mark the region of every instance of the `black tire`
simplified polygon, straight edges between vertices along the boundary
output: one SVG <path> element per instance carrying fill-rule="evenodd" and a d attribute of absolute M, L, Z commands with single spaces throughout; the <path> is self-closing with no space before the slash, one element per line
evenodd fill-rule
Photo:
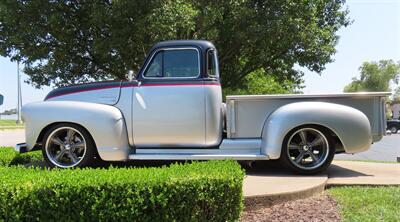
<path fill-rule="evenodd" d="M 306 175 L 317 174 L 326 170 L 330 165 L 334 157 L 335 153 L 335 149 L 333 141 L 332 136 L 329 131 L 322 127 L 313 125 L 304 125 L 296 128 L 290 131 L 285 137 L 283 141 L 282 146 L 280 160 L 286 167 L 295 172 L 301 174 Z M 301 142 L 297 145 L 293 145 L 292 143 L 295 139 L 303 141 L 300 135 L 296 135 L 301 131 L 305 131 L 303 130 L 308 130 L 315 134 L 314 140 L 320 136 L 320 140 L 325 141 L 322 143 L 328 147 L 324 149 L 323 145 L 315 146 L 314 148 L 307 142 L 305 147 Z M 303 156 L 308 156 L 307 159 L 311 159 L 312 161 L 308 163 L 305 162 L 306 158 L 300 157 L 303 152 Z M 300 153 L 295 159 L 294 156 L 296 156 L 296 152 Z M 313 159 L 319 160 L 319 162 L 315 161 L 315 164 Z M 319 152 L 316 156 L 314 152 Z M 289 139 L 291 143 L 289 148 Z M 300 163 L 297 162 L 297 160 L 300 159 Z M 308 136 L 312 139 L 314 137 Z M 320 153 L 321 151 L 321 156 L 318 156 Z M 310 158 L 312 154 L 313 158 Z"/>
<path fill-rule="evenodd" d="M 399 129 L 395 126 L 390 126 L 389 129 L 390 130 L 392 134 L 397 134 Z"/>
<path fill-rule="evenodd" d="M 55 125 L 48 129 L 43 139 L 42 146 L 42 152 L 44 159 L 49 167 L 65 168 L 84 167 L 89 166 L 93 163 L 97 153 L 95 144 L 91 136 L 87 130 L 80 126 L 76 124 L 68 123 L 61 123 Z M 71 135 L 70 141 L 67 143 L 68 133 L 72 131 L 76 134 Z M 68 161 L 68 157 L 71 163 L 67 165 Z M 63 150 L 63 154 L 61 156 L 61 150 Z M 56 158 L 59 154 L 61 158 Z M 73 159 L 78 161 L 73 163 Z M 64 137 L 65 141 L 60 138 Z M 57 145 L 61 143 L 63 141 L 62 145 Z M 82 141 L 85 147 L 83 148 Z M 71 158 L 73 154 L 74 158 Z"/>

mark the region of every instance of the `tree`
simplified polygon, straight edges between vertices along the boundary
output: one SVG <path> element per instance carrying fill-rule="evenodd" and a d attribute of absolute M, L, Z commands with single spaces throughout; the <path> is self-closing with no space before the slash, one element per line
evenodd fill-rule
<path fill-rule="evenodd" d="M 400 75 L 400 63 L 396 63 L 392 60 L 381 60 L 378 62 L 364 62 L 360 68 L 359 67 L 360 72 L 360 76 L 358 79 L 357 77 L 353 78 L 351 83 L 344 87 L 344 92 L 373 91 L 391 91 L 390 85 L 391 83 L 398 84 L 399 79 Z"/>
<path fill-rule="evenodd" d="M 400 86 L 398 86 L 395 90 L 393 94 L 392 95 L 391 103 L 400 103 Z"/>
<path fill-rule="evenodd" d="M 253 72 L 248 75 L 243 79 L 244 85 L 240 88 L 233 88 L 227 87 L 223 88 L 223 95 L 240 95 L 253 94 L 257 95 L 268 94 L 275 94 L 296 93 L 296 86 L 289 82 L 281 84 L 271 75 L 266 75 L 264 69 L 260 69 Z"/>
<path fill-rule="evenodd" d="M 15 108 L 13 109 L 3 111 L 5 112 L 0 113 L 0 115 L 8 115 L 17 114 L 17 109 Z"/>
<path fill-rule="evenodd" d="M 155 42 L 171 39 L 208 39 L 215 43 L 219 50 L 222 82 L 224 86 L 234 89 L 240 88 L 247 84 L 246 77 L 257 70 L 263 69 L 263 75 L 268 76 L 285 88 L 290 89 L 301 85 L 303 73 L 294 68 L 296 64 L 318 73 L 325 69 L 325 64 L 331 62 L 338 39 L 336 33 L 338 29 L 349 24 L 348 10 L 343 8 L 343 0 L 317 0 L 309 1 L 287 0 L 272 0 L 268 1 L 252 0 L 215 1 L 211 0 L 153 0 L 149 1 L 133 0 L 113 0 L 93 1 L 87 0 L 69 1 L 59 0 L 51 1 L 5 0 L 0 2 L 0 55 L 9 57 L 13 60 L 21 60 L 25 66 L 24 71 L 30 77 L 29 82 L 35 86 L 54 85 L 59 86 L 73 83 L 112 78 L 124 80 L 126 72 L 131 69 L 137 72 L 142 64 L 148 50 Z"/>

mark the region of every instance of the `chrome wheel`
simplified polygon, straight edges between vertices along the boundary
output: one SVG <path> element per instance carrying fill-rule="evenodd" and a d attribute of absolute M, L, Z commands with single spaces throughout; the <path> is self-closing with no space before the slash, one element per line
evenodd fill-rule
<path fill-rule="evenodd" d="M 67 168 L 77 166 L 83 159 L 86 153 L 87 145 L 84 137 L 78 130 L 71 127 L 61 127 L 56 129 L 48 136 L 45 147 L 46 154 L 49 161 L 55 165 L 62 168 Z"/>
<path fill-rule="evenodd" d="M 329 153 L 329 143 L 327 139 L 323 133 L 313 128 L 303 128 L 294 132 L 289 139 L 287 145 L 287 154 L 290 160 L 296 167 L 307 170 L 311 170 L 319 167 L 324 164 L 328 157 Z"/>

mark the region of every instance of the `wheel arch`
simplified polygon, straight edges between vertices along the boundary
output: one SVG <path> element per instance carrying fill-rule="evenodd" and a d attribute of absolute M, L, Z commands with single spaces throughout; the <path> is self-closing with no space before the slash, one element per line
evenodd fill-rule
<path fill-rule="evenodd" d="M 36 144 L 40 145 L 34 148 L 35 149 L 40 149 L 42 145 L 43 144 L 41 144 L 45 136 L 49 129 L 56 125 L 61 124 L 73 124 L 81 127 L 89 134 L 91 138 L 90 138 L 93 142 L 96 147 L 96 153 L 97 151 L 97 147 L 96 143 L 88 129 L 84 126 L 78 123 L 74 122 L 62 121 L 58 121 L 60 122 L 54 122 L 50 123 L 43 128 L 40 132 L 36 140 Z"/>
<path fill-rule="evenodd" d="M 354 153 L 363 151 L 369 148 L 372 141 L 372 136 L 370 124 L 368 118 L 360 111 L 350 107 L 337 104 L 322 102 L 298 102 L 285 105 L 277 109 L 265 120 L 262 132 L 262 139 L 261 154 L 265 154 L 271 159 L 279 159 L 280 157 L 283 140 L 290 131 L 300 126 L 311 125 L 319 126 L 327 129 L 334 139 L 336 152 L 341 152 Z"/>
<path fill-rule="evenodd" d="M 332 144 L 334 148 L 337 153 L 344 151 L 344 146 L 342 140 L 335 131 L 328 126 L 318 123 L 307 123 L 299 125 L 298 125 L 292 128 L 286 132 L 284 139 L 291 133 L 296 130 L 302 128 L 320 128 L 326 131 L 322 133 L 326 133 L 328 134 L 324 136 L 328 136 L 330 137 L 329 139 L 335 144 Z M 284 144 L 284 140 L 282 142 L 282 147 Z"/>

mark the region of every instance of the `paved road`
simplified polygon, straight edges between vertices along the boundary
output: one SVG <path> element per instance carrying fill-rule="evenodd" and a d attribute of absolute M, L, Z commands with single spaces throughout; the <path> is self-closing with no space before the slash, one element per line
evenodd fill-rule
<path fill-rule="evenodd" d="M 372 145 L 371 149 L 365 152 L 352 155 L 346 154 L 342 154 L 336 155 L 335 160 L 365 160 L 388 161 L 396 161 L 397 157 L 400 156 L 400 133 L 388 136 L 386 136 L 379 142 Z M 0 130 L 0 146 L 13 146 L 18 143 L 24 142 L 24 130 Z"/>
<path fill-rule="evenodd" d="M 389 136 L 385 136 L 382 140 L 377 143 L 373 144 L 369 150 L 368 151 L 352 155 L 346 154 L 339 154 L 335 156 L 336 161 L 337 160 L 364 160 L 387 161 L 392 161 L 390 162 L 396 161 L 398 156 L 400 157 L 400 133 L 396 134 L 394 134 Z"/>
<path fill-rule="evenodd" d="M 14 130 L 0 130 L 0 146 L 15 146 L 15 144 L 24 142 L 24 132 L 26 132 L 22 129 Z"/>

